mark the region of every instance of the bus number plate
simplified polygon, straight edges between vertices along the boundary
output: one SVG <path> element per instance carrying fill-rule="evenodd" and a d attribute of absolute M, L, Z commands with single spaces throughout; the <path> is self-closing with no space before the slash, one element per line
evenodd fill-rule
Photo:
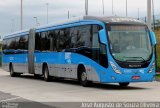
<path fill-rule="evenodd" d="M 132 76 L 132 79 L 135 80 L 139 80 L 140 78 L 140 76 Z"/>

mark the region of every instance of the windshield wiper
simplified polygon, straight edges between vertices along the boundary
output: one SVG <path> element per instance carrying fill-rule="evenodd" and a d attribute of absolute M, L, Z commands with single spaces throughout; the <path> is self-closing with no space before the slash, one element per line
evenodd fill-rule
<path fill-rule="evenodd" d="M 122 57 L 125 58 L 129 58 L 129 59 L 125 61 L 134 61 L 132 62 L 136 61 L 139 61 L 146 62 L 146 60 L 142 57 Z M 138 58 L 139 60 L 137 60 Z M 140 60 L 140 59 L 141 59 L 142 60 Z"/>

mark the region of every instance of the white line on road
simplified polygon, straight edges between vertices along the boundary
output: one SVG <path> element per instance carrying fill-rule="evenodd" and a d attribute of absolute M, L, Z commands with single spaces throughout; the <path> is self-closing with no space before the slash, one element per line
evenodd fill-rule
<path fill-rule="evenodd" d="M 14 98 L 7 99 L 3 100 L 0 100 L 0 102 L 4 102 L 14 100 L 21 98 L 22 97 L 16 97 Z"/>

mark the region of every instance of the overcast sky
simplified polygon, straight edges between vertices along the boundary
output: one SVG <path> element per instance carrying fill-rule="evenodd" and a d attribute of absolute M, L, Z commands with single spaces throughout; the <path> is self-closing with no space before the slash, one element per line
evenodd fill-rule
<path fill-rule="evenodd" d="M 70 13 L 70 17 L 79 16 L 81 16 L 85 14 L 84 8 L 85 4 L 85 0 L 23 0 L 23 21 L 24 23 L 23 28 L 26 29 L 30 28 L 35 27 L 36 23 L 36 19 L 32 17 L 37 17 L 40 25 L 43 25 L 47 23 L 47 7 L 46 3 L 49 3 L 48 9 L 49 15 L 49 23 L 63 20 L 67 19 L 67 14 L 69 9 Z M 0 0 L 0 34 L 11 33 L 11 32 L 20 30 L 20 0 Z M 147 0 L 128 0 L 128 16 L 138 18 L 138 7 L 139 9 L 139 17 L 143 17 L 146 16 L 147 12 L 146 13 L 147 7 Z M 88 0 L 89 2 L 89 15 L 103 16 L 102 7 L 102 0 Z M 113 0 L 114 15 L 121 16 L 125 16 L 126 4 L 125 5 L 126 0 Z M 112 0 L 104 0 L 105 12 L 105 16 L 112 16 Z M 155 14 L 160 15 L 160 0 L 154 0 L 155 4 Z"/>

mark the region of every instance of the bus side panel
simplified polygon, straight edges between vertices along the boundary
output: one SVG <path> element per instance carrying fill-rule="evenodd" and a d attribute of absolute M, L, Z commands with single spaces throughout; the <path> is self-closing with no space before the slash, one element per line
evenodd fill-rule
<path fill-rule="evenodd" d="M 57 64 L 59 64 L 59 57 L 58 53 L 50 52 L 35 52 L 35 73 L 38 74 L 42 75 L 43 63 L 47 63 L 49 71 L 51 76 L 58 76 L 58 72 L 56 71 L 57 67 Z"/>
<path fill-rule="evenodd" d="M 5 71 L 9 71 L 9 62 L 7 62 L 7 55 L 6 55 L 2 53 L 2 69 L 7 70 Z"/>
<path fill-rule="evenodd" d="M 71 57 L 69 61 L 70 61 L 71 64 L 76 64 L 77 66 L 75 69 L 76 73 L 75 71 L 76 75 L 77 78 L 77 72 L 78 66 L 79 64 L 83 64 L 85 66 L 85 70 L 86 70 L 88 76 L 88 80 L 98 82 L 100 82 L 100 75 L 99 71 L 96 71 L 96 67 L 93 66 L 94 62 L 96 64 L 98 63 L 96 63 L 91 59 L 84 56 L 80 54 L 75 53 L 71 53 Z"/>
<path fill-rule="evenodd" d="M 27 70 L 26 66 L 27 66 L 26 60 L 27 54 L 6 54 L 8 55 L 3 54 L 3 59 L 2 60 L 3 66 L 5 70 L 9 71 L 9 64 L 12 63 L 13 68 L 15 72 L 21 73 L 25 73 Z"/>
<path fill-rule="evenodd" d="M 14 54 L 16 55 L 11 55 L 10 58 L 13 57 L 13 61 L 9 61 L 12 62 L 13 67 L 15 72 L 22 73 L 26 73 L 27 71 L 27 54 Z"/>
<path fill-rule="evenodd" d="M 35 63 L 36 67 L 35 70 L 38 70 L 34 72 L 36 72 L 36 74 L 42 74 L 42 69 L 43 63 L 47 63 L 49 71 L 49 74 L 52 76 L 58 77 L 73 78 L 77 78 L 77 74 L 75 73 L 75 69 L 76 65 L 68 64 L 65 63 L 65 59 L 64 58 L 65 54 L 64 53 L 56 52 L 39 52 L 41 53 L 36 53 L 35 55 L 36 61 L 36 65 Z"/>

